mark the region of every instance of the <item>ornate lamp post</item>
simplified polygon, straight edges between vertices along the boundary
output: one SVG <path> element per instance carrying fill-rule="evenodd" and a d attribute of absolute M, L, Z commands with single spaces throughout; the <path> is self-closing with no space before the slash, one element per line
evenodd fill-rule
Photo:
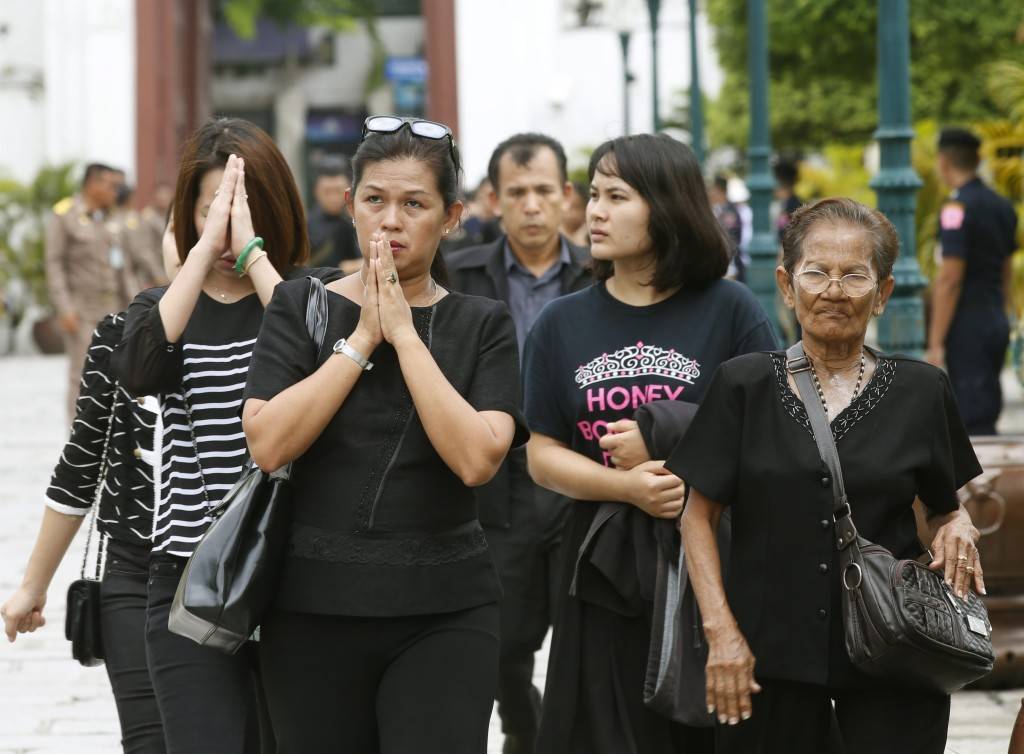
<path fill-rule="evenodd" d="M 651 37 L 652 92 L 653 132 L 661 131 L 661 121 L 659 103 L 659 83 L 658 44 L 658 31 L 661 0 L 647 0 Z"/>
<path fill-rule="evenodd" d="M 900 237 L 901 253 L 893 271 L 896 283 L 894 293 L 885 314 L 878 322 L 878 343 L 883 350 L 920 355 L 924 346 L 924 321 L 921 294 L 926 284 L 919 267 L 916 254 L 915 221 L 916 193 L 922 182 L 911 167 L 911 143 L 914 136 L 910 118 L 910 96 L 908 0 L 879 0 L 877 33 L 879 98 L 879 126 L 875 134 L 880 147 L 880 170 L 870 184 L 877 194 L 879 208 L 893 223 Z"/>
<path fill-rule="evenodd" d="M 782 335 L 776 315 L 776 298 L 775 269 L 777 265 L 777 239 L 771 222 L 770 211 L 774 182 L 769 166 L 771 153 L 768 111 L 768 38 L 765 0 L 747 0 L 748 64 L 750 83 L 750 130 L 748 148 L 749 171 L 747 183 L 751 194 L 750 202 L 753 218 L 753 233 L 749 247 L 751 262 L 748 272 L 748 282 L 772 323 L 777 337 Z"/>
<path fill-rule="evenodd" d="M 689 23 L 690 63 L 691 77 L 689 91 L 689 102 L 691 134 L 691 145 L 699 163 L 703 165 L 705 157 L 704 142 L 704 122 L 702 97 L 700 81 L 697 40 L 697 0 L 689 0 Z"/>

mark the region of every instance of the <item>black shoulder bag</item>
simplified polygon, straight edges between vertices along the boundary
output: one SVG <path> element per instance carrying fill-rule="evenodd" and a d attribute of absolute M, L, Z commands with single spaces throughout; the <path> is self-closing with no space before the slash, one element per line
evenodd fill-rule
<path fill-rule="evenodd" d="M 97 531 L 98 513 L 108 471 L 109 446 L 119 400 L 120 384 L 114 383 L 113 400 L 99 462 L 99 470 L 83 555 L 80 578 L 70 584 L 67 593 L 65 621 L 65 637 L 71 642 L 73 658 L 86 667 L 101 665 L 105 658 L 101 625 L 101 577 L 104 552 L 105 536 Z M 93 577 L 86 574 L 90 547 L 94 533 L 99 533 Z"/>
<path fill-rule="evenodd" d="M 254 634 L 274 597 L 285 557 L 290 527 L 288 488 L 291 463 L 268 475 L 252 463 L 216 506 L 207 505 L 213 521 L 186 564 L 171 606 L 168 623 L 170 631 L 227 653 L 234 653 Z M 322 347 L 327 325 L 327 295 L 322 281 L 310 276 L 310 290 L 306 313 L 306 326 L 318 355 Z M 199 456 L 193 433 L 193 444 L 198 464 Z"/>
<path fill-rule="evenodd" d="M 986 675 L 994 665 L 991 628 L 986 609 L 978 595 L 969 589 L 967 599 L 960 600 L 940 575 L 916 560 L 898 560 L 885 548 L 860 537 L 853 522 L 838 455 L 828 419 L 812 381 L 811 366 L 800 342 L 787 351 L 787 368 L 799 388 L 820 455 L 829 470 L 833 484 L 835 533 L 843 590 L 843 620 L 846 649 L 853 664 L 864 673 L 907 685 L 949 694 Z"/>

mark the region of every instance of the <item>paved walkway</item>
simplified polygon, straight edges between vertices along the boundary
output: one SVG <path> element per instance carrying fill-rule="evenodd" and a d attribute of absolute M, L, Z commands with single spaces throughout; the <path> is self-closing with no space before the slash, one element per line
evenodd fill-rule
<path fill-rule="evenodd" d="M 82 668 L 72 661 L 62 631 L 64 592 L 78 569 L 82 539 L 78 540 L 57 576 L 51 592 L 47 626 L 34 634 L 20 637 L 14 647 L 0 642 L 0 754 L 105 754 L 118 751 L 118 726 L 109 688 L 103 668 Z M 63 412 L 64 361 L 59 357 L 0 357 L 0 427 L 0 522 L 0 601 L 6 599 L 18 582 L 41 515 L 41 496 L 66 433 Z M 947 754 L 1003 754 L 1022 692 L 965 692 L 955 695 Z M 1018 410 L 1008 417 L 1007 428 L 1024 429 L 1024 411 Z M 495 754 L 501 751 L 501 735 L 493 719 L 490 751 Z M 542 685 L 547 657 L 538 657 L 538 682 Z M 1010 399 L 1019 401 L 1019 390 Z"/>

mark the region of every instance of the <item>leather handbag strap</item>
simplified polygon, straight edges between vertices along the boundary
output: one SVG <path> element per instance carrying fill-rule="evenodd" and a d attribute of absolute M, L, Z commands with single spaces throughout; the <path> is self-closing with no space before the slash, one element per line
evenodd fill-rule
<path fill-rule="evenodd" d="M 792 375 L 804 404 L 819 453 L 830 474 L 834 498 L 833 513 L 837 549 L 842 552 L 854 543 L 857 537 L 857 531 L 853 522 L 844 482 L 840 461 L 829 421 L 811 374 L 812 366 L 803 349 L 801 341 L 787 349 L 787 372 Z"/>

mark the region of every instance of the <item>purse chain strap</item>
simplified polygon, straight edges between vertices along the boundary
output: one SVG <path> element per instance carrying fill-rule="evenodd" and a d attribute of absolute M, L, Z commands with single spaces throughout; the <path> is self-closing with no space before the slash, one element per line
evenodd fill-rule
<path fill-rule="evenodd" d="M 95 491 L 80 572 L 82 580 L 86 578 L 86 569 L 91 541 L 97 526 L 99 507 L 106 481 L 108 469 L 109 447 L 120 399 L 120 388 L 119 383 L 115 382 L 113 388 L 113 399 L 100 457 L 100 468 Z M 97 545 L 97 554 L 95 563 L 94 580 L 100 580 L 105 547 L 105 537 L 101 535 Z"/>

